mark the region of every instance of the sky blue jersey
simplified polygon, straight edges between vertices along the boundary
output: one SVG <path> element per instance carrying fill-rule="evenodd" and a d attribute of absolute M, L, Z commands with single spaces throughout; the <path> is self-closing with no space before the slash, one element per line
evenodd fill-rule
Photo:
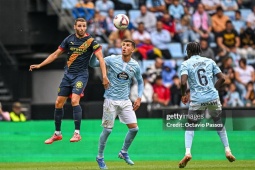
<path fill-rule="evenodd" d="M 190 98 L 191 102 L 196 103 L 201 103 L 208 102 L 215 99 L 219 98 L 218 92 L 214 86 L 214 82 L 213 80 L 215 75 L 221 72 L 221 71 L 214 61 L 211 59 L 206 58 L 198 55 L 194 55 L 189 59 L 183 62 L 181 66 L 181 72 L 180 70 L 181 75 L 185 75 L 184 74 L 188 75 L 188 82 L 190 89 Z"/>
<path fill-rule="evenodd" d="M 109 88 L 105 90 L 104 98 L 108 99 L 117 100 L 129 100 L 130 88 L 132 81 L 133 76 L 137 79 L 138 85 L 138 97 L 142 98 L 143 90 L 143 85 L 144 87 L 143 81 L 140 70 L 140 66 L 139 66 L 138 62 L 131 58 L 131 60 L 127 63 L 123 61 L 122 56 L 123 55 L 112 55 L 104 58 L 107 68 L 107 75 L 110 82 L 110 86 Z M 94 55 L 91 58 L 90 62 L 90 66 L 94 67 L 98 67 L 99 66 L 99 62 Z"/>

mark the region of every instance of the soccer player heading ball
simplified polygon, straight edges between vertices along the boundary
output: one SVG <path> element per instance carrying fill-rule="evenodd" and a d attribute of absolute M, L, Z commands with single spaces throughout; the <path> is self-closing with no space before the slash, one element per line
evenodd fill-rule
<path fill-rule="evenodd" d="M 102 72 L 103 82 L 104 87 L 108 89 L 109 81 L 106 74 L 106 69 L 104 60 L 100 45 L 96 42 L 92 36 L 86 33 L 87 25 L 86 20 L 82 18 L 79 18 L 75 20 L 74 26 L 75 34 L 72 34 L 65 38 L 57 50 L 48 56 L 42 63 L 30 66 L 30 72 L 34 69 L 38 69 L 52 62 L 64 52 L 67 52 L 67 62 L 65 68 L 65 73 L 61 83 L 58 90 L 58 96 L 55 103 L 55 110 L 54 114 L 55 124 L 55 132 L 52 137 L 46 140 L 44 144 L 50 144 L 55 141 L 62 140 L 61 127 L 61 123 L 64 113 L 63 107 L 68 97 L 71 95 L 71 103 L 73 107 L 73 114 L 75 127 L 75 131 L 73 136 L 70 140 L 70 142 L 77 142 L 81 140 L 80 132 L 80 128 L 82 116 L 82 110 L 79 104 L 80 100 L 80 96 L 83 92 L 86 86 L 88 79 L 88 67 L 90 56 L 94 53 L 97 58 L 98 58 Z"/>
<path fill-rule="evenodd" d="M 104 154 L 103 154 L 107 139 L 111 132 L 114 125 L 114 121 L 117 115 L 121 122 L 127 125 L 129 130 L 125 138 L 123 146 L 119 153 L 119 158 L 124 159 L 129 165 L 133 165 L 134 163 L 129 157 L 128 152 L 127 152 L 138 131 L 138 127 L 135 112 L 139 107 L 141 102 L 141 98 L 143 93 L 143 80 L 141 75 L 140 70 L 139 64 L 135 60 L 131 58 L 132 53 L 135 49 L 135 43 L 131 40 L 124 40 L 122 43 L 122 55 L 115 55 L 109 56 L 104 58 L 107 68 L 108 72 L 107 74 L 109 78 L 110 82 L 110 87 L 105 90 L 104 99 L 102 125 L 104 128 L 100 136 L 99 145 L 99 150 L 96 159 L 101 170 L 102 169 L 108 169 L 104 161 Z M 133 106 L 129 98 L 130 88 L 130 84 L 133 77 L 137 78 L 138 86 L 138 97 Z M 90 66 L 95 67 L 99 66 L 99 63 L 93 55 L 90 61 Z"/>
<path fill-rule="evenodd" d="M 200 56 L 201 51 L 200 44 L 196 42 L 189 42 L 186 49 L 189 59 L 183 62 L 181 66 L 181 81 L 182 101 L 185 105 L 190 101 L 188 114 L 190 115 L 188 121 L 189 124 L 193 125 L 199 123 L 197 120 L 191 118 L 198 117 L 195 115 L 201 115 L 207 109 L 215 124 L 223 125 L 221 118 L 222 106 L 219 99 L 218 91 L 219 87 L 223 84 L 225 80 L 224 76 L 219 68 L 213 60 Z M 192 159 L 191 152 L 191 148 L 194 135 L 194 126 L 190 126 L 186 128 L 185 137 L 185 142 L 186 152 L 184 158 L 180 161 L 179 166 L 180 168 L 184 168 L 188 162 Z M 218 134 L 225 148 L 226 158 L 231 162 L 235 161 L 235 158 L 232 154 L 229 145 L 227 134 L 224 126 L 220 126 L 222 127 L 216 128 Z M 190 88 L 190 97 L 186 96 L 187 82 L 188 81 Z M 218 79 L 214 85 L 213 81 L 215 75 Z"/>

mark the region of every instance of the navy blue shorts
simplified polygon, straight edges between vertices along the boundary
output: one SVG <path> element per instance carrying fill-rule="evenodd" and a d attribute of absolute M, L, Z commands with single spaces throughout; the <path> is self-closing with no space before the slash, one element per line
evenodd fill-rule
<path fill-rule="evenodd" d="M 70 96 L 70 94 L 74 93 L 78 95 L 81 95 L 83 92 L 86 86 L 88 79 L 89 75 L 88 71 L 82 74 L 74 75 L 75 74 L 65 73 L 63 78 L 60 84 L 58 91 L 58 96 L 66 96 L 66 97 Z"/>

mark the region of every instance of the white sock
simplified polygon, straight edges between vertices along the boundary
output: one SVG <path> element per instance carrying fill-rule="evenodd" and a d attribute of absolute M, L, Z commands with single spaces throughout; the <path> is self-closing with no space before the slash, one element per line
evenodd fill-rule
<path fill-rule="evenodd" d="M 74 132 L 78 134 L 80 134 L 80 130 L 75 130 Z"/>
<path fill-rule="evenodd" d="M 191 151 L 190 153 L 191 149 L 190 148 L 186 148 L 186 152 L 185 155 L 186 155 L 190 154 L 191 156 Z"/>
<path fill-rule="evenodd" d="M 57 135 L 61 135 L 61 131 L 55 131 L 56 136 Z"/>
<path fill-rule="evenodd" d="M 97 159 L 98 158 L 100 159 L 105 157 L 98 155 L 97 155 Z"/>
<path fill-rule="evenodd" d="M 225 152 L 231 152 L 230 147 L 228 146 L 226 147 L 225 148 Z"/>

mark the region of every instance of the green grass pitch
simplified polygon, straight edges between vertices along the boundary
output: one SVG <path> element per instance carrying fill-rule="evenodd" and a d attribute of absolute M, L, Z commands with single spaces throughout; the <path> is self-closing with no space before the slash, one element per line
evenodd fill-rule
<path fill-rule="evenodd" d="M 102 130 L 101 124 L 101 120 L 83 120 L 81 129 L 82 141 L 75 143 L 70 143 L 69 139 L 73 136 L 74 124 L 72 120 L 64 120 L 62 123 L 63 140 L 49 145 L 44 144 L 45 139 L 49 138 L 54 131 L 54 120 L 50 121 L 30 121 L 22 123 L 4 122 L 0 122 L 0 170 L 6 170 L 10 169 L 15 170 L 73 170 L 99 169 L 95 160 L 97 153 L 99 136 Z M 105 151 L 105 160 L 109 169 L 123 170 L 128 169 L 136 170 L 151 169 L 159 170 L 162 169 L 178 169 L 178 162 L 183 158 L 185 150 L 184 143 L 184 131 L 163 130 L 163 123 L 162 119 L 138 119 L 139 129 L 138 134 L 129 150 L 130 157 L 135 162 L 135 166 L 128 166 L 124 161 L 117 158 L 119 152 L 122 146 L 124 138 L 127 132 L 127 127 L 116 120 L 114 128 L 109 138 Z M 237 169 L 243 170 L 250 169 L 255 169 L 255 131 L 228 131 L 228 135 L 231 149 L 237 160 L 237 162 L 229 163 L 224 154 L 224 148 L 216 132 L 214 131 L 195 131 L 194 140 L 192 146 L 192 159 L 185 169 L 217 170 L 228 169 L 234 170 Z"/>
<path fill-rule="evenodd" d="M 7 163 L 0 163 L 0 169 L 7 170 L 92 170 L 99 169 L 96 162 L 74 162 L 70 163 L 11 163 L 13 164 Z M 192 159 L 184 169 L 191 170 L 220 170 L 224 169 L 233 170 L 254 170 L 255 165 L 255 161 L 237 161 L 230 164 L 227 160 L 223 161 L 192 161 Z M 124 161 L 109 161 L 111 162 L 106 162 L 109 169 L 116 170 L 157 170 L 178 169 L 178 161 L 141 161 L 135 162 L 135 165 L 131 166 L 127 165 Z"/>

